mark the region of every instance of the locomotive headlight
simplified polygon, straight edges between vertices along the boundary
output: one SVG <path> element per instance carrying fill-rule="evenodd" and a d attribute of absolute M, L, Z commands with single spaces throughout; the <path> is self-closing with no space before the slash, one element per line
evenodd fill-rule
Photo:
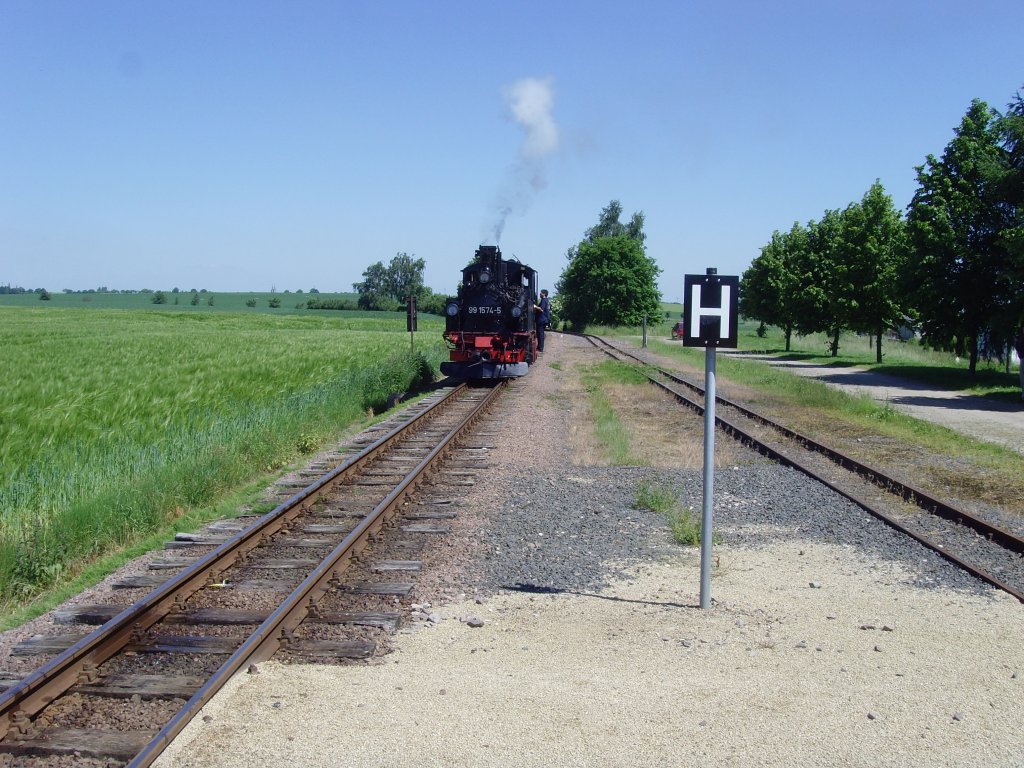
<path fill-rule="evenodd" d="M 479 274 L 479 280 L 483 285 L 489 282 L 491 277 L 489 272 L 487 269 L 483 269 Z"/>
<path fill-rule="evenodd" d="M 446 315 L 449 317 L 455 317 L 459 312 L 459 305 L 455 302 L 450 302 L 446 307 Z"/>
<path fill-rule="evenodd" d="M 512 307 L 511 312 L 512 317 L 519 318 L 522 314 L 522 308 L 517 305 Z"/>

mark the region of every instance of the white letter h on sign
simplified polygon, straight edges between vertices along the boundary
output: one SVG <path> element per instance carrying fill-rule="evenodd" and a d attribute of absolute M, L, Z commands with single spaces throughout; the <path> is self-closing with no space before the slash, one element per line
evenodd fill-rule
<path fill-rule="evenodd" d="M 689 318 L 689 335 L 695 338 L 700 336 L 700 317 L 720 317 L 720 338 L 727 340 L 730 336 L 730 313 L 731 285 L 721 285 L 721 307 L 705 307 L 701 305 L 701 290 L 703 286 L 699 283 L 694 283 L 691 287 L 691 304 L 693 317 Z"/>

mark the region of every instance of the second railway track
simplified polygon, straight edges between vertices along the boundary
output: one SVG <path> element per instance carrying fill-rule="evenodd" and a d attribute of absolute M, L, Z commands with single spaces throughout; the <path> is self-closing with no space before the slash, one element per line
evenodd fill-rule
<path fill-rule="evenodd" d="M 726 433 L 775 460 L 798 469 L 850 499 L 870 513 L 978 577 L 1024 601 L 1024 539 L 1020 530 L 1010 530 L 940 499 L 879 469 L 809 437 L 798 433 L 743 405 L 716 395 L 716 425 Z M 703 414 L 703 405 L 693 397 L 705 393 L 701 385 L 651 363 L 599 337 L 586 336 L 589 342 L 613 358 L 646 367 L 649 380 L 686 406 Z"/>
<path fill-rule="evenodd" d="M 226 524 L 203 533 L 177 537 L 164 558 L 150 562 L 151 573 L 118 584 L 135 602 L 82 605 L 64 611 L 58 618 L 74 626 L 102 625 L 92 632 L 35 638 L 14 649 L 26 667 L 2 674 L 8 687 L 0 696 L 0 755 L 16 755 L 21 766 L 73 759 L 84 765 L 148 766 L 233 674 L 277 653 L 323 661 L 372 656 L 377 632 L 393 630 L 401 617 L 390 607 L 413 587 L 402 576 L 419 569 L 425 538 L 446 531 L 456 493 L 417 500 L 416 491 L 431 473 L 448 472 L 436 489 L 468 482 L 481 465 L 479 458 L 449 459 L 483 413 L 500 397 L 503 387 L 476 389 L 461 386 L 441 391 L 408 412 L 409 418 L 314 478 L 301 481 L 275 509 L 256 520 Z"/>

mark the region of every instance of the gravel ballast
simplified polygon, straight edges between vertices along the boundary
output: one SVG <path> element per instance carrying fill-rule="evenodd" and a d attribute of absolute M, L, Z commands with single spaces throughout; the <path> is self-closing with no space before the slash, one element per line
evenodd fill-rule
<path fill-rule="evenodd" d="M 256 675 L 238 677 L 158 764 L 193 766 L 307 765 L 311 766 L 798 765 L 892 765 L 1007 766 L 1020 764 L 1020 675 L 1019 610 L 1008 601 L 907 586 L 900 567 L 851 560 L 850 553 L 832 545 L 779 544 L 765 550 L 721 550 L 722 565 L 714 585 L 718 603 L 708 612 L 694 608 L 695 559 L 684 555 L 639 569 L 608 591 L 554 595 L 502 594 L 482 606 L 472 601 L 444 608 L 441 624 L 400 638 L 397 651 L 381 666 L 337 668 L 268 664 Z M 459 619 L 471 613 L 482 618 L 485 626 L 475 629 Z"/>
<path fill-rule="evenodd" d="M 1022 605 L 976 581 L 803 476 L 753 457 L 716 471 L 716 529 L 711 610 L 698 609 L 699 559 L 697 551 L 674 544 L 661 517 L 631 506 L 640 482 L 674 486 L 699 516 L 701 476 L 697 469 L 583 466 L 570 446 L 584 403 L 574 392 L 574 366 L 599 359 L 577 339 L 551 334 L 546 356 L 511 393 L 518 440 L 513 444 L 492 437 L 488 475 L 462 496 L 455 528 L 428 567 L 412 598 L 432 620 L 411 622 L 394 640 L 395 651 L 372 664 L 327 667 L 270 662 L 235 678 L 158 760 L 157 766 L 614 766 L 881 765 L 1018 766 L 1024 764 Z"/>

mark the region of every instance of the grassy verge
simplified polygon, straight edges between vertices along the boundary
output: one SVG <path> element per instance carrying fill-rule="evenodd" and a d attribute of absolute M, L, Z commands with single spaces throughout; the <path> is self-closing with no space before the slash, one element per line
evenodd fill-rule
<path fill-rule="evenodd" d="M 613 361 L 607 361 L 585 369 L 581 377 L 593 421 L 593 430 L 594 438 L 604 455 L 611 464 L 621 466 L 642 464 L 631 452 L 631 437 L 629 429 L 622 421 L 605 393 L 607 387 L 614 384 L 636 384 L 645 381 L 632 367 Z"/>
<path fill-rule="evenodd" d="M 758 335 L 759 322 L 740 319 L 739 346 L 741 350 L 762 353 L 783 359 L 800 360 L 818 365 L 842 367 L 857 366 L 922 382 L 946 389 L 967 392 L 999 400 L 1017 402 L 1021 396 L 1018 368 L 1015 364 L 1007 373 L 1004 360 L 980 360 L 975 375 L 969 373 L 969 361 L 946 352 L 940 352 L 923 347 L 915 341 L 902 342 L 888 339 L 883 340 L 883 362 L 877 364 L 873 338 L 849 333 L 841 335 L 839 355 L 833 358 L 828 351 L 829 340 L 823 333 L 792 337 L 790 350 L 786 352 L 784 334 L 777 328 L 768 326 L 763 336 Z M 647 327 L 648 344 L 652 346 L 668 341 L 672 324 L 678 318 L 677 305 L 665 305 L 671 318 L 659 318 Z M 593 327 L 587 331 L 596 335 L 641 338 L 641 328 Z M 704 356 L 702 350 L 690 349 L 688 354 Z M 682 342 L 669 342 L 682 349 Z"/>
<path fill-rule="evenodd" d="M 842 425 L 865 434 L 880 434 L 919 445 L 935 453 L 968 458 L 980 465 L 1006 473 L 1024 472 L 1024 460 L 1012 450 L 973 439 L 944 427 L 911 417 L 886 404 L 877 402 L 867 396 L 853 396 L 815 379 L 800 376 L 762 362 L 720 355 L 715 366 L 721 380 L 759 390 L 763 402 L 775 406 L 787 407 L 793 419 L 802 419 L 810 429 L 823 424 Z M 657 341 L 652 346 L 652 350 L 699 370 L 703 370 L 703 350 L 684 349 L 670 342 Z"/>
<path fill-rule="evenodd" d="M 272 475 L 259 475 L 251 482 L 230 491 L 207 505 L 184 511 L 172 521 L 167 522 L 146 535 L 141 535 L 133 543 L 117 548 L 112 547 L 103 555 L 90 561 L 82 561 L 64 570 L 63 578 L 44 590 L 22 600 L 9 599 L 0 604 L 0 631 L 11 629 L 39 616 L 98 582 L 131 560 L 145 553 L 158 549 L 177 532 L 195 530 L 214 520 L 229 518 L 243 514 L 263 514 L 273 508 L 271 504 L 261 500 L 267 485 L 278 473 Z"/>

